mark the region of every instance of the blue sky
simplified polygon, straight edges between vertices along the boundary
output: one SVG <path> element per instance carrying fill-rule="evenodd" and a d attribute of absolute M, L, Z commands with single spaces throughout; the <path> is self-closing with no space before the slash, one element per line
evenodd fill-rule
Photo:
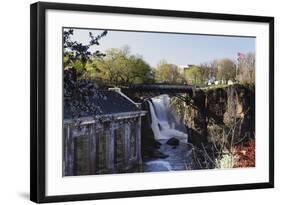
<path fill-rule="evenodd" d="M 163 33 L 138 32 L 124 31 L 114 31 L 108 30 L 108 34 L 100 40 L 100 46 L 97 46 L 93 49 L 97 49 L 101 51 L 111 48 L 121 48 L 127 45 L 130 47 L 130 54 L 138 54 L 142 56 L 144 60 L 152 66 L 155 67 L 159 61 L 164 59 L 169 62 L 177 65 L 198 64 L 218 59 L 225 58 L 236 59 L 238 52 L 246 53 L 249 52 L 255 52 L 255 38 L 247 37 L 214 36 L 206 35 L 179 34 Z M 94 35 L 101 33 L 101 30 L 79 29 L 74 29 L 74 34 L 72 39 L 80 42 L 87 43 L 89 40 L 89 34 L 90 30 Z"/>

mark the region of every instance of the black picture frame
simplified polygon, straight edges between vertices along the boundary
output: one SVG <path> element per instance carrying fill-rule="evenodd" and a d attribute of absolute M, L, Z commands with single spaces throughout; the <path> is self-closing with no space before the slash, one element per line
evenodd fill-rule
<path fill-rule="evenodd" d="M 73 4 L 55 3 L 39 2 L 31 5 L 30 10 L 30 62 L 31 66 L 30 71 L 30 199 L 35 202 L 39 203 L 84 200 L 91 200 L 115 198 L 148 196 L 208 192 L 252 189 L 269 188 L 274 188 L 274 18 L 262 16 L 236 15 L 212 13 L 192 12 L 182 11 L 133 8 L 104 6 L 90 5 Z M 112 13 L 144 15 L 188 18 L 242 21 L 253 22 L 261 22 L 269 24 L 269 106 L 269 182 L 232 185 L 209 186 L 186 188 L 178 188 L 151 190 L 117 192 L 78 194 L 70 195 L 46 196 L 46 167 L 45 152 L 46 140 L 45 136 L 46 130 L 45 124 L 46 108 L 46 99 L 45 95 L 46 83 L 45 78 L 46 70 L 45 66 L 46 62 L 45 58 L 46 16 L 47 9 L 59 10 Z"/>

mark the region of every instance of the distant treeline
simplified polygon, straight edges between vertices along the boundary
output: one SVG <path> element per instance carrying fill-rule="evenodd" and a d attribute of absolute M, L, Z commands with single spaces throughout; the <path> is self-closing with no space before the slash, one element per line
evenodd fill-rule
<path fill-rule="evenodd" d="M 125 46 L 120 49 L 115 48 L 109 49 L 104 52 L 93 49 L 99 44 L 99 40 L 107 36 L 107 31 L 103 31 L 100 35 L 94 37 L 90 31 L 89 34 L 89 44 L 83 44 L 79 42 L 72 41 L 71 36 L 74 35 L 74 30 L 69 29 L 64 31 L 64 70 L 71 70 L 76 72 L 76 76 L 80 79 L 94 80 L 98 82 L 112 86 L 117 86 L 126 85 L 134 83 L 178 83 L 196 85 L 202 85 L 207 83 L 211 83 L 215 81 L 226 82 L 229 80 L 236 81 L 240 83 L 246 83 L 251 84 L 255 82 L 255 53 L 247 53 L 237 60 L 233 60 L 227 58 L 216 60 L 198 65 L 188 65 L 185 67 L 180 67 L 164 60 L 159 61 L 158 65 L 154 68 L 149 65 L 140 54 L 131 54 L 129 46 Z"/>

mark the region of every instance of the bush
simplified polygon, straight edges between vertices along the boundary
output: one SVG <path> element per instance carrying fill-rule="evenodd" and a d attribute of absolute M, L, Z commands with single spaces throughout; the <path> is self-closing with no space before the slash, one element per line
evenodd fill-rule
<path fill-rule="evenodd" d="M 238 145 L 234 147 L 234 155 L 235 155 L 237 159 L 236 159 L 234 164 L 234 168 L 241 167 L 255 167 L 255 140 L 251 139 L 253 140 L 250 140 L 241 145 Z"/>

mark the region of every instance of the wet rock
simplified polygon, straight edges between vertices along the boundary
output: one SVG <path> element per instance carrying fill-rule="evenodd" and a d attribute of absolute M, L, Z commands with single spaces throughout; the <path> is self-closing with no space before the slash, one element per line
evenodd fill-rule
<path fill-rule="evenodd" d="M 171 146 L 178 146 L 179 144 L 179 140 L 178 139 L 173 137 L 174 138 L 170 138 L 166 143 Z"/>
<path fill-rule="evenodd" d="M 142 155 L 146 158 L 164 158 L 162 159 L 169 157 L 169 155 L 167 155 L 156 149 L 154 148 L 156 147 L 146 147 L 145 152 L 144 150 L 144 155 Z"/>
<path fill-rule="evenodd" d="M 146 102 L 145 101 L 142 105 L 142 110 L 148 111 L 147 112 L 147 114 L 141 118 L 142 122 L 141 123 L 141 145 L 142 155 L 145 156 L 152 156 L 155 150 L 159 149 L 161 145 L 161 143 L 156 140 L 155 140 L 153 132 L 151 126 L 151 117 L 149 111 L 149 104 Z"/>
<path fill-rule="evenodd" d="M 158 149 L 160 148 L 161 144 L 160 142 L 155 140 L 153 143 L 154 147 Z"/>
<path fill-rule="evenodd" d="M 154 150 L 154 152 L 153 152 L 151 157 L 156 158 L 162 158 L 164 159 L 170 156 L 168 155 L 167 155 L 158 150 Z"/>

